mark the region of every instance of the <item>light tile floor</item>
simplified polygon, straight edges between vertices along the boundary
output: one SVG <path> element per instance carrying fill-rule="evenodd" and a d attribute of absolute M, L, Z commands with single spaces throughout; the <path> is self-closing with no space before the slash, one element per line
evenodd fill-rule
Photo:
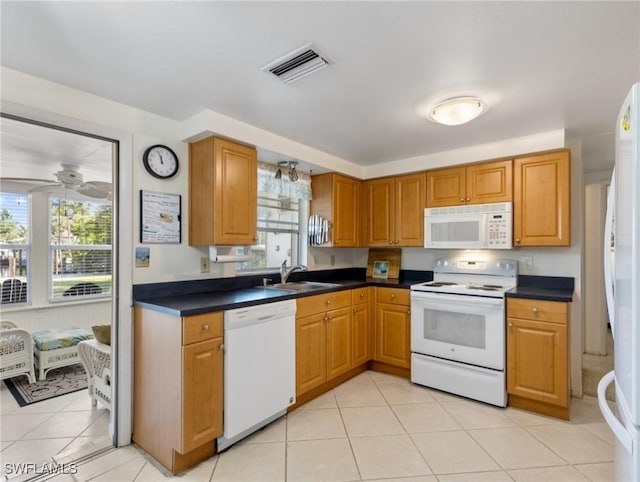
<path fill-rule="evenodd" d="M 7 475 L 7 463 L 42 463 L 51 462 L 53 458 L 70 457 L 76 458 L 85 453 L 90 453 L 112 445 L 108 436 L 109 426 L 109 412 L 105 408 L 93 407 L 86 389 L 20 408 L 5 384 L 0 382 L 0 468 L 3 477 Z"/>
<path fill-rule="evenodd" d="M 572 399 L 572 421 L 566 422 L 511 408 L 501 409 L 411 384 L 407 380 L 375 372 L 365 372 L 280 419 L 221 454 L 213 457 L 177 477 L 171 477 L 134 446 L 125 447 L 81 463 L 76 474 L 55 477 L 59 481 L 161 481 L 172 479 L 191 481 L 336 481 L 383 480 L 387 482 L 538 481 L 614 481 L 614 436 L 602 418 L 595 398 Z M 15 423 L 7 429 L 23 443 L 32 443 L 29 434 L 39 434 L 40 414 L 33 413 L 24 424 Z M 17 441 L 2 450 L 2 457 Z M 64 432 L 60 439 L 73 439 Z M 72 460 L 62 456 L 57 461 Z"/>

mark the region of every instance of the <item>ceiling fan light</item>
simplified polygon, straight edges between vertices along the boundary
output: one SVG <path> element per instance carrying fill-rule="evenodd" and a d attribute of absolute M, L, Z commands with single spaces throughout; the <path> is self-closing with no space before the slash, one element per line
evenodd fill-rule
<path fill-rule="evenodd" d="M 456 97 L 444 101 L 430 108 L 427 118 L 431 121 L 445 125 L 460 125 L 468 122 L 484 114 L 488 110 L 488 105 L 482 99 L 474 97 Z"/>

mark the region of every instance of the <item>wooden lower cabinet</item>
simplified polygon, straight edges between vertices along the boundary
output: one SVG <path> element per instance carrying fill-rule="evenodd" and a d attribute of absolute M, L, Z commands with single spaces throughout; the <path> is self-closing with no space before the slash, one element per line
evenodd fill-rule
<path fill-rule="evenodd" d="M 352 366 L 351 324 L 352 320 L 351 315 L 351 308 L 344 308 L 327 312 L 326 329 L 326 339 L 327 357 L 326 370 L 327 380 L 331 380 L 339 375 L 348 371 Z"/>
<path fill-rule="evenodd" d="M 298 396 L 320 385 L 326 381 L 326 338 L 325 313 L 321 313 L 296 319 L 296 392 Z"/>
<path fill-rule="evenodd" d="M 134 366 L 133 441 L 146 451 L 171 472 L 177 473 L 211 456 L 215 450 L 215 439 L 223 433 L 222 419 L 223 411 L 223 312 L 209 313 L 185 317 L 178 317 L 155 311 L 136 307 L 134 311 Z"/>
<path fill-rule="evenodd" d="M 222 337 L 211 340 L 184 346 L 182 359 L 183 367 L 182 393 L 183 403 L 182 444 L 179 451 L 184 454 L 214 439 L 223 432 L 222 406 L 223 382 L 223 376 L 211 376 L 212 373 L 220 373 L 223 365 Z"/>
<path fill-rule="evenodd" d="M 296 332 L 296 393 L 298 397 L 351 369 L 351 291 L 346 291 L 338 292 L 301 298 L 297 299 Z"/>
<path fill-rule="evenodd" d="M 370 287 L 352 290 L 352 360 L 352 366 L 356 367 L 365 363 L 372 359 L 374 338 L 373 336 L 374 332 L 372 303 L 374 299 L 373 295 L 375 288 Z"/>
<path fill-rule="evenodd" d="M 376 337 L 375 360 L 384 363 L 402 368 L 410 368 L 411 359 L 410 346 L 410 303 L 408 290 L 389 288 L 377 288 L 376 321 Z"/>
<path fill-rule="evenodd" d="M 569 420 L 570 391 L 569 380 L 569 328 L 568 303 L 508 298 L 507 303 L 507 389 L 509 396 L 509 405 L 514 406 Z"/>

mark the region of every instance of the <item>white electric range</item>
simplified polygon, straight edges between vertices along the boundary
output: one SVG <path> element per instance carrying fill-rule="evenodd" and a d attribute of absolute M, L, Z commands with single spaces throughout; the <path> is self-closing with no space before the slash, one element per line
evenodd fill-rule
<path fill-rule="evenodd" d="M 518 262 L 513 260 L 462 257 L 436 260 L 434 267 L 434 281 L 411 285 L 411 349 L 412 353 L 411 374 L 412 382 L 499 406 L 507 406 L 505 367 L 505 292 L 517 285 Z"/>

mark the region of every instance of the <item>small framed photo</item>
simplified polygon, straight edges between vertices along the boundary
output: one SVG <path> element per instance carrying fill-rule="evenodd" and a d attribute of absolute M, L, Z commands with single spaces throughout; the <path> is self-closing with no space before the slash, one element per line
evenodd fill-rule
<path fill-rule="evenodd" d="M 373 268 L 372 277 L 379 279 L 387 279 L 389 267 L 389 261 L 374 261 Z"/>
<path fill-rule="evenodd" d="M 149 267 L 150 259 L 150 249 L 147 247 L 136 247 L 135 252 L 135 267 Z"/>

